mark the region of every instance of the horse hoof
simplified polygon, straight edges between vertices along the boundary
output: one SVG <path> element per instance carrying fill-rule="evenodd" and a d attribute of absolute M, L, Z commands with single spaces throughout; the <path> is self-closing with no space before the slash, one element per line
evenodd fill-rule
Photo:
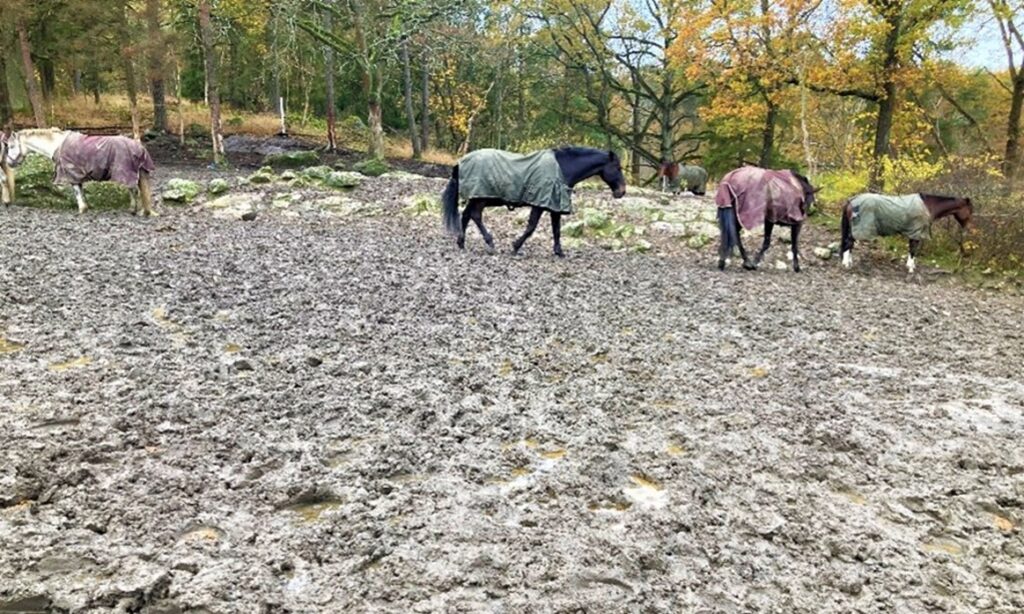
<path fill-rule="evenodd" d="M 460 250 L 464 250 L 465 248 L 465 240 L 462 238 L 458 239 L 457 240 L 457 246 Z"/>
<path fill-rule="evenodd" d="M 793 270 L 796 274 L 797 273 L 801 272 L 802 268 L 798 265 L 794 265 Z"/>
<path fill-rule="evenodd" d="M 494 255 L 496 250 L 493 244 L 487 244 L 485 248 L 486 254 L 490 255 Z"/>
<path fill-rule="evenodd" d="M 723 258 L 718 261 L 718 269 L 719 271 L 723 271 L 725 270 L 726 262 Z"/>
<path fill-rule="evenodd" d="M 757 269 L 757 265 L 746 261 L 743 264 L 743 268 L 746 270 L 755 270 Z"/>
<path fill-rule="evenodd" d="M 554 251 L 554 255 L 559 258 L 565 258 L 565 256 L 564 252 L 560 249 Z"/>

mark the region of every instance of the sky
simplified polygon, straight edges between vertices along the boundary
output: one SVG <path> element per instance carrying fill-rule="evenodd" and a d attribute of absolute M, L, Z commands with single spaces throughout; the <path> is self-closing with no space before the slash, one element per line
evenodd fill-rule
<path fill-rule="evenodd" d="M 951 59 L 957 60 L 968 66 L 989 69 L 996 72 L 1004 70 L 1009 66 L 1005 50 L 1003 46 L 998 26 L 991 17 L 978 17 L 973 24 L 968 25 L 967 29 L 974 41 L 951 55 Z"/>

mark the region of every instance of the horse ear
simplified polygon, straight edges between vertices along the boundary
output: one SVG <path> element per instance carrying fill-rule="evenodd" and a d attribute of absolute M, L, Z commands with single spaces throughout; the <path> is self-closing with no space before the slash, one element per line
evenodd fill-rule
<path fill-rule="evenodd" d="M 618 159 L 616 153 L 612 150 L 608 150 L 610 161 L 615 161 Z"/>

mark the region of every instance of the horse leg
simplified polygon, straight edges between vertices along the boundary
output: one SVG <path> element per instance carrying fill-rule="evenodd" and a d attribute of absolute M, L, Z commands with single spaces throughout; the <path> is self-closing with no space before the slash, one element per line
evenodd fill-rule
<path fill-rule="evenodd" d="M 85 201 L 82 186 L 81 184 L 74 184 L 73 189 L 78 205 L 79 213 L 83 213 L 89 208 Z"/>
<path fill-rule="evenodd" d="M 741 234 L 741 228 L 735 206 L 731 209 L 735 224 L 734 224 L 733 230 L 735 234 L 734 238 L 742 259 L 743 261 L 743 268 L 747 270 L 752 270 L 756 269 L 756 265 L 750 262 L 746 251 L 742 243 Z"/>
<path fill-rule="evenodd" d="M 535 231 L 544 210 L 539 207 L 532 207 L 526 228 L 521 236 L 513 243 L 513 255 L 517 254 L 525 242 L 533 233 Z"/>
<path fill-rule="evenodd" d="M 908 273 L 913 274 L 916 269 L 916 257 L 920 249 L 921 241 L 919 240 L 909 239 L 909 250 L 907 264 Z"/>
<path fill-rule="evenodd" d="M 144 171 L 140 171 L 140 175 L 138 185 L 138 195 L 141 201 L 141 207 L 143 215 L 152 216 L 157 215 L 152 206 L 152 189 L 150 176 L 148 172 Z"/>
<path fill-rule="evenodd" d="M 472 207 L 471 218 L 482 235 L 487 248 L 487 253 L 494 253 L 494 241 L 493 236 L 487 229 L 484 224 L 482 219 L 483 207 Z"/>
<path fill-rule="evenodd" d="M 552 212 L 550 213 L 553 239 L 553 248 L 554 254 L 558 257 L 563 258 L 564 254 L 560 242 L 561 220 L 561 213 Z"/>
<path fill-rule="evenodd" d="M 130 199 L 132 208 L 132 214 L 137 216 L 139 213 L 140 204 L 139 191 L 137 187 L 129 188 Z"/>
<path fill-rule="evenodd" d="M 457 238 L 457 244 L 460 249 L 464 249 L 465 245 L 466 231 L 469 224 L 472 219 L 473 211 L 477 206 L 476 201 L 471 200 L 466 206 L 463 212 L 460 227 L 460 232 Z"/>
<path fill-rule="evenodd" d="M 791 251 L 793 263 L 793 268 L 794 272 L 801 272 L 798 243 L 802 224 L 798 223 L 791 226 Z"/>
<path fill-rule="evenodd" d="M 769 248 L 771 243 L 771 239 L 774 226 L 774 223 L 766 219 L 764 225 L 764 238 L 762 246 L 755 258 L 754 264 L 757 266 L 762 262 L 764 255 Z"/>

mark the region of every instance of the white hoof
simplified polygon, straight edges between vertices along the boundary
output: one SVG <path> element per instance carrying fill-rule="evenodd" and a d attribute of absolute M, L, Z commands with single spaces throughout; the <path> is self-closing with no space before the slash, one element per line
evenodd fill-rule
<path fill-rule="evenodd" d="M 906 262 L 907 268 L 909 273 L 914 273 L 916 269 L 916 265 L 915 260 L 912 256 L 908 256 L 907 263 Z"/>
<path fill-rule="evenodd" d="M 850 268 L 853 262 L 851 251 L 847 251 L 843 253 L 842 259 L 842 263 L 845 268 Z"/>

